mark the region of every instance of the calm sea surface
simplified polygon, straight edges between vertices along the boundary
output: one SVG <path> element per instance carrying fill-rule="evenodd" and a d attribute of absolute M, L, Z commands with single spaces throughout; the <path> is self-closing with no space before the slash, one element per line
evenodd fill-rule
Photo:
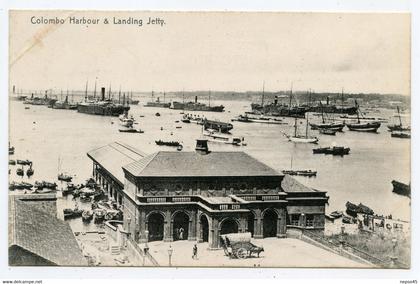
<path fill-rule="evenodd" d="M 394 218 L 410 220 L 410 199 L 392 193 L 391 181 L 395 179 L 406 183 L 410 182 L 410 139 L 391 138 L 384 122 L 381 127 L 378 134 L 351 132 L 346 129 L 335 136 L 322 135 L 315 131 L 311 132 L 320 138 L 318 146 L 310 144 L 296 144 L 289 142 L 282 132 L 293 133 L 294 118 L 283 118 L 287 125 L 274 125 L 233 122 L 234 128 L 231 132 L 236 136 L 244 136 L 247 146 L 236 146 L 214 143 L 208 144 L 212 151 L 244 151 L 279 171 L 290 168 L 292 163 L 293 169 L 317 169 L 318 175 L 314 178 L 298 177 L 297 179 L 306 185 L 322 191 L 327 191 L 330 198 L 327 211 L 344 210 L 346 201 L 368 205 L 378 214 L 392 214 Z M 130 112 L 138 122 L 137 127 L 146 132 L 142 134 L 120 133 L 118 118 L 89 115 L 70 110 L 58 110 L 40 106 L 25 105 L 17 101 L 10 101 L 10 144 L 15 147 L 15 153 L 10 159 L 32 159 L 35 173 L 29 180 L 33 184 L 36 180 L 56 181 L 58 172 L 67 172 L 75 175 L 74 183 L 82 183 L 92 175 L 92 164 L 86 153 L 91 150 L 114 141 L 119 141 L 133 146 L 147 153 L 163 150 L 175 150 L 174 148 L 157 146 L 154 141 L 159 139 L 181 141 L 184 145 L 184 151 L 194 151 L 195 139 L 201 137 L 201 126 L 194 124 L 175 123 L 183 117 L 179 110 L 131 106 Z M 190 112 L 199 115 L 204 115 L 209 119 L 217 119 L 228 122 L 237 115 L 250 110 L 250 103 L 245 101 L 213 101 L 212 104 L 223 104 L 226 111 L 222 113 L 200 112 Z M 313 155 L 312 148 L 332 145 L 351 147 L 350 155 L 342 157 L 334 157 L 330 155 Z M 74 207 L 72 197 L 62 198 L 59 192 L 58 210 L 61 217 L 63 208 Z M 74 230 L 92 229 L 94 225 L 82 225 L 81 219 L 69 221 Z M 381 110 L 381 113 L 367 114 L 371 116 L 381 116 L 396 121 L 392 110 Z M 16 166 L 11 166 L 10 181 L 28 180 L 16 175 Z M 302 120 L 298 131 L 304 134 L 306 122 Z M 90 207 L 79 202 L 79 206 Z M 160 113 L 160 117 L 155 116 L 156 111 Z M 60 188 L 65 185 L 58 182 Z M 182 126 L 181 130 L 175 127 Z"/>

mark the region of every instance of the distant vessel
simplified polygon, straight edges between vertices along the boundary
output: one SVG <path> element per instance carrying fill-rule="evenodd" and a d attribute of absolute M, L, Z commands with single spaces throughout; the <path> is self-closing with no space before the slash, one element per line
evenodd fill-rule
<path fill-rule="evenodd" d="M 130 107 L 126 105 L 118 104 L 113 103 L 110 99 L 105 100 L 105 89 L 103 86 L 101 89 L 102 97 L 102 101 L 87 101 L 87 88 L 86 93 L 85 102 L 79 103 L 77 107 L 77 111 L 81 113 L 91 114 L 95 115 L 112 116 L 117 116 L 129 111 Z M 109 89 L 109 94 L 111 92 Z"/>
<path fill-rule="evenodd" d="M 324 115 L 324 113 L 321 109 L 322 123 L 310 123 L 311 129 L 319 129 L 319 130 L 323 129 L 327 129 L 335 131 L 334 133 L 332 132 L 328 132 L 328 131 L 322 134 L 326 134 L 335 135 L 335 132 L 340 131 L 340 133 L 343 129 L 345 125 L 344 122 L 337 122 L 333 121 L 331 122 L 327 122 Z M 321 108 L 323 106 L 321 102 L 320 104 Z"/>
<path fill-rule="evenodd" d="M 325 147 L 317 148 L 313 149 L 313 153 L 316 154 L 329 154 L 342 156 L 344 155 L 348 155 L 350 151 L 350 147 L 334 146 L 332 147 Z"/>
<path fill-rule="evenodd" d="M 68 95 L 67 94 L 64 101 L 56 101 L 52 106 L 53 109 L 67 109 L 72 110 L 77 109 L 77 104 L 75 104 L 69 103 L 68 99 Z"/>
<path fill-rule="evenodd" d="M 178 143 L 180 142 L 174 141 L 168 141 L 158 140 L 154 142 L 156 143 L 156 144 L 160 146 L 170 146 L 177 147 L 182 144 Z"/>
<path fill-rule="evenodd" d="M 317 171 L 309 169 L 299 170 L 293 170 L 293 157 L 292 155 L 291 160 L 290 170 L 283 170 L 282 172 L 283 174 L 300 176 L 313 177 L 317 175 Z"/>
<path fill-rule="evenodd" d="M 342 103 L 341 106 L 333 104 L 330 104 L 330 101 L 328 96 L 327 99 L 327 103 L 323 105 L 321 102 L 318 105 L 314 106 L 313 105 L 308 107 L 307 111 L 309 112 L 322 113 L 331 113 L 346 114 L 353 115 L 357 113 L 357 106 L 345 106 L 344 103 L 344 97 L 343 88 L 341 94 L 341 99 Z"/>
<path fill-rule="evenodd" d="M 210 94 L 209 96 L 209 101 L 208 105 L 201 103 L 200 104 L 197 100 L 197 96 L 195 96 L 195 101 L 193 102 L 180 102 L 174 101 L 171 108 L 174 109 L 178 110 L 197 111 L 205 111 L 218 112 L 222 112 L 224 111 L 224 107 L 223 105 L 213 106 L 210 105 Z"/>
<path fill-rule="evenodd" d="M 293 94 L 291 89 L 289 99 L 289 105 L 283 104 L 278 104 L 278 96 L 275 96 L 274 102 L 268 104 L 264 104 L 264 96 L 265 98 L 264 89 L 264 84 L 263 87 L 261 103 L 262 104 L 254 103 L 251 104 L 252 112 L 254 114 L 260 114 L 274 116 L 294 117 L 303 118 L 305 117 L 306 107 L 292 106 L 292 100 Z"/>
<path fill-rule="evenodd" d="M 119 116 L 119 120 L 121 125 L 125 127 L 132 127 L 134 123 L 134 118 L 133 116 L 129 117 L 128 114 L 128 112 L 125 112 Z"/>
<path fill-rule="evenodd" d="M 246 114 L 244 115 L 240 115 L 230 121 L 235 121 L 239 122 L 250 123 L 254 122 L 254 123 L 273 124 L 288 124 L 282 120 L 282 119 L 264 116 L 265 115 L 256 116 L 254 116 Z"/>
<path fill-rule="evenodd" d="M 161 102 L 159 96 L 156 101 L 153 101 L 154 96 L 154 92 L 152 90 L 152 101 L 146 103 L 145 107 L 154 107 L 169 108 L 171 104 L 172 103 L 166 103 L 165 100 L 165 92 L 164 94 L 164 98 L 163 102 Z"/>
<path fill-rule="evenodd" d="M 230 135 L 222 134 L 222 133 L 210 130 L 204 130 L 203 133 L 204 136 L 210 137 L 208 141 L 209 142 L 214 142 L 218 143 L 229 144 L 237 146 L 240 146 L 244 139 L 239 137 L 233 137 Z"/>
<path fill-rule="evenodd" d="M 403 138 L 410 139 L 411 137 L 411 132 L 409 131 L 392 131 L 391 136 L 392 137 L 399 138 Z"/>
<path fill-rule="evenodd" d="M 353 131 L 366 132 L 377 132 L 378 128 L 381 126 L 381 122 L 377 121 L 373 121 L 363 122 L 360 121 L 359 112 L 360 112 L 358 109 L 357 116 L 357 123 L 346 123 L 347 126 L 349 130 Z M 356 103 L 357 107 L 358 106 L 357 104 L 357 100 Z"/>
<path fill-rule="evenodd" d="M 411 131 L 411 127 L 409 126 L 403 126 L 400 113 L 399 107 L 397 107 L 398 116 L 399 120 L 399 124 L 389 125 L 387 125 L 389 131 Z"/>
<path fill-rule="evenodd" d="M 406 196 L 411 197 L 411 187 L 409 183 L 408 185 L 398 181 L 394 180 L 391 182 L 393 186 L 393 191 L 394 193 Z"/>
<path fill-rule="evenodd" d="M 233 125 L 230 123 L 223 122 L 219 121 L 211 120 L 204 119 L 202 124 L 204 129 L 205 130 L 209 129 L 218 131 L 222 133 L 229 133 L 229 131 L 233 129 Z"/>

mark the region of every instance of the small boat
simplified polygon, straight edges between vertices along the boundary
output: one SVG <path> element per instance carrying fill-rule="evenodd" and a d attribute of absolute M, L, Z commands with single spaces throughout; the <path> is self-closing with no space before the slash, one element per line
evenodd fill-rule
<path fill-rule="evenodd" d="M 397 194 L 409 197 L 411 197 L 411 187 L 409 183 L 408 185 L 398 181 L 394 180 L 391 182 L 393 186 L 393 192 Z"/>
<path fill-rule="evenodd" d="M 177 147 L 181 144 L 179 142 L 175 141 L 168 141 L 159 140 L 155 141 L 156 144 L 160 146 L 168 146 Z"/>
<path fill-rule="evenodd" d="M 218 132 L 210 130 L 204 130 L 203 132 L 203 136 L 207 136 L 213 139 L 209 139 L 208 142 L 213 142 L 218 143 L 229 144 L 237 146 L 241 145 L 241 141 L 242 143 L 244 139 L 240 137 L 236 137 Z"/>
<path fill-rule="evenodd" d="M 352 222 L 352 218 L 348 216 L 343 216 L 342 221 L 342 223 L 351 224 Z"/>
<path fill-rule="evenodd" d="M 346 123 L 346 125 L 350 131 L 367 132 L 369 132 L 376 133 L 378 129 L 381 125 L 381 122 L 379 121 L 373 121 L 361 122 L 360 119 L 361 119 L 359 115 L 360 112 L 359 107 L 356 100 L 357 112 L 357 122 L 350 123 Z"/>
<path fill-rule="evenodd" d="M 64 217 L 66 219 L 73 218 L 77 218 L 82 216 L 83 212 L 83 210 L 78 208 L 77 205 L 74 209 L 70 209 L 70 208 L 63 209 Z"/>
<path fill-rule="evenodd" d="M 34 173 L 34 169 L 33 171 L 32 167 L 31 165 L 29 169 L 27 169 L 26 174 L 28 177 L 32 176 Z"/>
<path fill-rule="evenodd" d="M 135 121 L 133 116 L 129 117 L 128 114 L 129 113 L 125 111 L 124 113 L 119 116 L 120 124 L 125 127 L 132 127 Z"/>
<path fill-rule="evenodd" d="M 9 151 L 8 149 L 9 153 L 9 155 L 13 155 L 14 153 L 15 148 L 13 147 L 9 147 Z"/>
<path fill-rule="evenodd" d="M 189 118 L 185 118 L 185 117 L 180 120 L 184 123 L 191 123 L 191 120 Z"/>
<path fill-rule="evenodd" d="M 392 137 L 397 138 L 401 138 L 410 139 L 411 137 L 411 132 L 401 131 L 392 131 L 391 136 Z"/>
<path fill-rule="evenodd" d="M 45 194 L 55 192 L 55 190 L 47 188 L 36 188 L 34 192 L 34 193 L 39 194 Z"/>
<path fill-rule="evenodd" d="M 28 106 L 25 107 L 26 110 L 31 108 Z"/>
<path fill-rule="evenodd" d="M 339 218 L 343 216 L 343 212 L 341 211 L 334 211 L 329 214 L 329 215 L 335 219 Z"/>
<path fill-rule="evenodd" d="M 82 217 L 82 221 L 85 222 L 90 222 L 93 218 L 93 212 L 92 212 L 89 210 L 85 210 L 84 212 L 83 210 Z"/>
<path fill-rule="evenodd" d="M 298 135 L 297 132 L 297 117 L 295 117 L 294 131 L 294 135 L 292 136 L 285 134 L 289 141 L 297 143 L 312 143 L 316 144 L 319 141 L 317 137 L 314 137 L 308 136 L 308 119 L 307 117 L 306 129 L 306 133 L 303 137 L 303 135 Z"/>
<path fill-rule="evenodd" d="M 183 149 L 183 148 L 182 144 L 181 144 L 177 146 L 177 151 L 182 151 Z"/>
<path fill-rule="evenodd" d="M 181 126 L 176 126 L 176 129 L 181 129 L 183 127 Z"/>
<path fill-rule="evenodd" d="M 55 190 L 57 188 L 57 184 L 56 183 L 52 183 L 44 181 L 38 182 L 37 180 L 35 183 L 35 187 L 39 189 L 41 189 L 45 188 Z"/>
<path fill-rule="evenodd" d="M 88 196 L 82 193 L 80 196 L 80 201 L 86 203 L 90 202 L 92 201 L 92 197 L 90 196 Z"/>
<path fill-rule="evenodd" d="M 9 165 L 16 165 L 16 161 L 14 160 L 9 160 Z"/>
<path fill-rule="evenodd" d="M 9 190 L 13 190 L 18 189 L 18 190 L 27 189 L 29 190 L 32 189 L 33 185 L 29 183 L 23 182 L 19 183 L 15 182 L 11 182 L 9 185 Z"/>
<path fill-rule="evenodd" d="M 18 160 L 20 159 L 16 160 L 16 163 L 20 165 L 32 165 L 32 161 L 28 160 Z"/>
<path fill-rule="evenodd" d="M 332 147 L 324 147 L 313 149 L 313 154 L 329 154 L 342 156 L 344 155 L 348 155 L 350 151 L 350 147 L 334 146 Z"/>
<path fill-rule="evenodd" d="M 69 195 L 71 193 L 75 190 L 76 190 L 77 187 L 74 184 L 70 183 L 68 183 L 66 188 L 62 189 L 62 195 L 65 196 Z"/>
<path fill-rule="evenodd" d="M 317 171 L 309 170 L 283 170 L 282 173 L 285 174 L 297 176 L 300 176 L 313 177 L 317 175 Z"/>
<path fill-rule="evenodd" d="M 107 211 L 103 209 L 95 209 L 94 212 L 94 222 L 96 223 L 100 223 L 104 221 L 105 217 Z"/>
<path fill-rule="evenodd" d="M 319 128 L 319 132 L 322 134 L 327 135 L 336 135 L 336 132 L 339 131 L 331 128 Z"/>
<path fill-rule="evenodd" d="M 72 176 L 69 175 L 64 173 L 60 173 L 58 176 L 58 180 L 67 182 L 71 182 L 72 180 Z"/>
<path fill-rule="evenodd" d="M 159 114 L 158 112 L 154 115 L 158 117 L 161 116 L 160 113 Z"/>
<path fill-rule="evenodd" d="M 389 125 L 387 125 L 389 131 L 411 131 L 411 127 L 409 126 L 403 126 L 400 113 L 399 107 L 397 107 L 397 111 L 398 115 L 397 115 L 399 119 L 399 124 Z M 407 138 L 405 137 L 399 137 L 402 138 Z M 397 135 L 396 137 L 398 137 Z"/>
<path fill-rule="evenodd" d="M 140 129 L 136 129 L 132 127 L 129 127 L 125 128 L 121 128 L 120 127 L 119 132 L 126 133 L 144 133 L 144 131 Z"/>
<path fill-rule="evenodd" d="M 24 175 L 24 171 L 23 168 L 17 168 L 16 173 L 18 176 L 23 176 Z"/>

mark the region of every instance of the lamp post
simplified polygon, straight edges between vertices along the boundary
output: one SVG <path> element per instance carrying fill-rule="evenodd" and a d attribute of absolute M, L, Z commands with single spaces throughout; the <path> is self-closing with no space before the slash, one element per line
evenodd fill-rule
<path fill-rule="evenodd" d="M 149 231 L 147 230 L 145 230 L 145 245 L 143 251 L 143 266 L 145 266 L 145 258 L 149 250 L 148 243 L 148 239 Z"/>
<path fill-rule="evenodd" d="M 169 267 L 173 266 L 172 265 L 171 260 L 173 252 L 173 250 L 170 244 L 168 251 L 169 261 Z"/>

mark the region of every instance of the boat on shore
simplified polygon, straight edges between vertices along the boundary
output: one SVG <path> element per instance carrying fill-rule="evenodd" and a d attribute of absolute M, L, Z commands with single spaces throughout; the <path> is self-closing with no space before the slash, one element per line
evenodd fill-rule
<path fill-rule="evenodd" d="M 16 165 L 16 161 L 11 159 L 9 161 L 9 165 Z"/>
<path fill-rule="evenodd" d="M 9 190 L 13 191 L 17 189 L 18 190 L 28 189 L 29 190 L 33 188 L 33 185 L 29 183 L 25 182 L 19 182 L 21 183 L 15 182 L 14 181 L 9 184 Z"/>
<path fill-rule="evenodd" d="M 28 177 L 28 178 L 32 176 L 34 173 L 34 171 L 31 164 L 30 167 L 27 169 L 26 174 Z"/>
<path fill-rule="evenodd" d="M 23 176 L 24 175 L 24 171 L 23 168 L 17 168 L 16 170 L 16 174 L 19 176 Z"/>
<path fill-rule="evenodd" d="M 81 217 L 84 211 L 76 206 L 74 209 L 68 208 L 63 209 L 64 219 L 77 218 Z"/>
<path fill-rule="evenodd" d="M 17 159 L 16 162 L 17 164 L 22 165 L 30 165 L 28 166 L 32 165 L 32 161 L 28 160 L 21 160 Z"/>
<path fill-rule="evenodd" d="M 407 186 L 407 184 L 394 180 L 391 182 L 393 186 L 393 192 L 397 194 L 409 197 L 411 197 L 411 187 L 409 183 Z"/>
<path fill-rule="evenodd" d="M 47 181 L 42 181 L 40 182 L 36 181 L 34 186 L 38 189 L 42 189 L 46 188 L 49 189 L 56 190 L 57 186 L 57 184 L 55 183 L 45 182 Z"/>
<path fill-rule="evenodd" d="M 10 145 L 8 149 L 9 155 L 13 155 L 15 150 L 16 149 L 12 146 L 11 148 Z"/>
<path fill-rule="evenodd" d="M 391 137 L 397 138 L 401 138 L 410 139 L 411 137 L 411 132 L 409 131 L 392 131 L 391 133 Z"/>
<path fill-rule="evenodd" d="M 313 149 L 313 154 L 328 154 L 341 156 L 346 155 L 348 155 L 350 151 L 350 147 L 334 146 L 332 147 L 325 147 L 317 148 Z"/>

